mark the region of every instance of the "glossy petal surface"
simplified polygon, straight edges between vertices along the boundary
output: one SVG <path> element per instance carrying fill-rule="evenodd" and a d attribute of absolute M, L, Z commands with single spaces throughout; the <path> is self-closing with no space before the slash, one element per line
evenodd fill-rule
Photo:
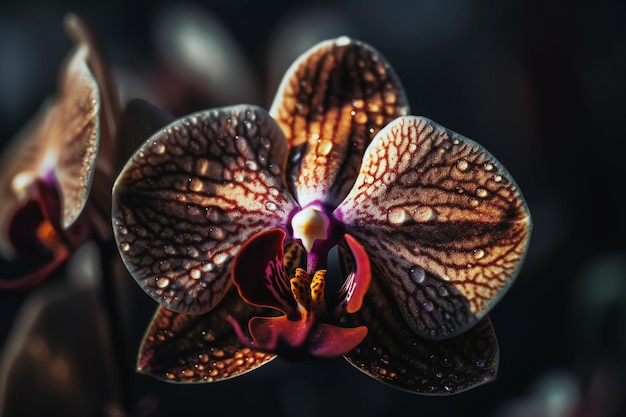
<path fill-rule="evenodd" d="M 346 199 L 334 214 L 346 224 L 347 231 L 362 244 L 391 287 L 404 318 L 411 328 L 421 336 L 437 339 L 458 335 L 482 318 L 510 285 L 516 275 L 528 244 L 531 226 L 529 213 L 524 200 L 510 174 L 481 146 L 424 118 L 407 116 L 390 123 L 374 140 L 366 152 L 357 182 Z"/>
<path fill-rule="evenodd" d="M 378 279 L 374 280 L 367 295 L 362 309 L 356 314 L 356 322 L 364 322 L 368 324 L 368 334 L 363 342 L 345 356 L 350 363 L 373 378 L 399 389 L 422 394 L 449 394 L 463 391 L 491 380 L 495 378 L 499 353 L 496 337 L 488 317 L 483 319 L 471 329 L 459 336 L 444 340 L 431 340 L 420 337 L 406 324 L 390 290 L 380 279 L 376 272 Z"/>
<path fill-rule="evenodd" d="M 260 349 L 265 349 L 275 352 L 282 358 L 292 360 L 310 359 L 314 357 L 321 358 L 337 358 L 349 352 L 363 340 L 367 333 L 367 327 L 363 326 L 353 327 L 342 327 L 306 319 L 298 320 L 290 320 L 285 316 L 278 317 L 254 317 L 249 324 L 249 330 L 252 337 Z"/>
<path fill-rule="evenodd" d="M 240 299 L 234 290 L 223 300 L 217 308 L 207 314 L 197 315 L 189 315 L 178 313 L 159 307 L 145 335 L 140 349 L 137 366 L 138 371 L 166 381 L 175 382 L 211 382 L 227 379 L 248 372 L 274 359 L 275 355 L 254 351 L 241 343 L 234 333 L 232 325 L 226 320 L 228 316 L 244 325 L 255 312 L 254 308 Z"/>
<path fill-rule="evenodd" d="M 406 113 L 408 106 L 403 89 L 394 71 L 381 54 L 368 45 L 343 37 L 333 40 L 322 42 L 313 47 L 292 64 L 283 79 L 270 112 L 284 131 L 289 144 L 289 158 L 287 177 L 292 191 L 302 206 L 316 200 L 325 202 L 334 207 L 345 197 L 357 176 L 363 152 L 374 136 L 382 127 L 395 118 Z"/>
<path fill-rule="evenodd" d="M 1 162 L 0 187 L 2 202 L 0 209 L 0 230 L 2 234 L 0 241 L 0 247 L 7 256 L 14 255 L 14 248 L 8 243 L 6 233 L 13 214 L 27 200 L 33 196 L 32 186 L 37 178 L 47 181 L 53 178 L 60 191 L 62 209 L 60 223 L 64 229 L 73 224 L 84 208 L 93 178 L 93 174 L 99 143 L 99 115 L 100 101 L 99 88 L 87 64 L 88 48 L 84 44 L 75 48 L 66 61 L 60 73 L 58 96 L 53 103 L 47 103 L 24 130 L 17 136 L 5 151 Z"/>
<path fill-rule="evenodd" d="M 283 265 L 285 232 L 279 229 L 272 229 L 253 236 L 242 248 L 233 263 L 232 274 L 232 280 L 236 286 L 241 297 L 247 302 L 259 306 L 275 308 L 288 315 L 297 311 L 297 304 L 293 296 L 290 284 Z"/>
<path fill-rule="evenodd" d="M 251 106 L 239 106 L 189 115 L 160 130 L 140 147 L 122 171 L 114 187 L 113 219 L 115 234 L 122 258 L 133 276 L 145 291 L 167 308 L 180 312 L 197 314 L 207 312 L 217 304 L 231 285 L 230 274 L 231 261 L 244 242 L 260 231 L 283 226 L 288 214 L 298 206 L 287 190 L 283 178 L 287 152 L 285 138 L 277 125 L 262 109 Z"/>

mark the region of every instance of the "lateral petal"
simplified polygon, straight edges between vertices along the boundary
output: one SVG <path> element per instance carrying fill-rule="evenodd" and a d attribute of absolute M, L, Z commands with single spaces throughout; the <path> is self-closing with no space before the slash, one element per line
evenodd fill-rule
<path fill-rule="evenodd" d="M 511 176 L 494 157 L 478 144 L 424 118 L 407 116 L 395 120 L 382 130 L 366 151 L 359 178 L 348 196 L 335 212 L 335 216 L 346 224 L 346 230 L 362 244 L 391 287 L 404 317 L 411 328 L 421 336 L 438 339 L 450 337 L 462 333 L 483 317 L 511 285 L 520 268 L 529 242 L 531 223 L 528 208 L 519 189 Z"/>
<path fill-rule="evenodd" d="M 177 120 L 153 135 L 138 149 L 119 175 L 113 190 L 113 227 L 120 254 L 130 272 L 142 288 L 162 305 L 178 312 L 200 314 L 213 308 L 231 286 L 230 271 L 232 260 L 245 241 L 260 231 L 285 227 L 287 216 L 298 206 L 287 190 L 284 181 L 287 147 L 282 131 L 263 109 L 253 106 L 237 106 L 196 113 Z"/>

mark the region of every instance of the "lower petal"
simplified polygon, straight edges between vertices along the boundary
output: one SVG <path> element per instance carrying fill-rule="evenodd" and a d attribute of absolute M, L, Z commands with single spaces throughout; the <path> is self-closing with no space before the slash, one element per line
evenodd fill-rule
<path fill-rule="evenodd" d="M 137 366 L 138 371 L 169 382 L 213 382 L 231 378 L 253 370 L 275 358 L 275 355 L 252 350 L 239 340 L 227 318 L 243 323 L 255 312 L 254 308 L 240 299 L 235 291 L 231 291 L 214 310 L 204 315 L 189 315 L 178 313 L 159 307 L 143 339 L 139 354 Z"/>
<path fill-rule="evenodd" d="M 369 330 L 367 336 L 360 345 L 345 355 L 348 362 L 371 377 L 396 388 L 414 393 L 434 395 L 450 394 L 463 391 L 493 380 L 496 376 L 499 353 L 497 339 L 490 321 L 487 316 L 468 331 L 458 336 L 444 340 L 431 340 L 420 337 L 405 322 L 390 291 L 381 281 L 373 281 L 362 308 L 353 318 L 355 322 L 365 323 Z"/>

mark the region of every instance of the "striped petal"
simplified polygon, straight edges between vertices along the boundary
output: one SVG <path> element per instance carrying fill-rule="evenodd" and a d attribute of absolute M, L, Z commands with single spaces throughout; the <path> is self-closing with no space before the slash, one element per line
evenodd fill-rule
<path fill-rule="evenodd" d="M 178 120 L 156 133 L 141 146 L 125 166 L 115 184 L 113 194 L 113 214 L 114 232 L 122 258 L 130 272 L 143 289 L 165 307 L 182 313 L 197 314 L 208 311 L 218 303 L 231 285 L 230 268 L 233 258 L 243 243 L 256 233 L 271 228 L 284 227 L 288 215 L 298 206 L 285 187 L 284 174 L 287 152 L 285 138 L 277 125 L 262 109 L 252 106 L 237 106 L 193 114 Z"/>
<path fill-rule="evenodd" d="M 360 174 L 353 189 L 334 214 L 346 225 L 346 231 L 364 245 L 372 261 L 381 271 L 391 288 L 405 320 L 416 333 L 424 337 L 439 339 L 455 336 L 465 331 L 481 319 L 500 298 L 515 278 L 528 246 L 531 227 L 530 215 L 524 199 L 510 174 L 481 146 L 424 118 L 409 116 L 396 119 L 380 132 L 366 152 Z"/>
<path fill-rule="evenodd" d="M 396 388 L 415 393 L 435 395 L 457 393 L 493 380 L 496 376 L 499 353 L 497 339 L 490 321 L 488 317 L 483 318 L 476 326 L 461 335 L 445 340 L 429 340 L 416 335 L 403 319 L 403 315 L 395 302 L 389 287 L 381 280 L 376 270 L 375 276 L 362 308 L 352 319 L 357 323 L 367 324 L 368 332 L 364 341 L 345 356 L 349 363 L 373 378 Z"/>
<path fill-rule="evenodd" d="M 335 207 L 345 197 L 352 186 L 357 175 L 364 150 L 378 131 L 396 117 L 406 114 L 408 107 L 404 91 L 394 71 L 382 55 L 368 45 L 345 37 L 319 43 L 294 62 L 284 77 L 270 111 L 285 133 L 289 146 L 289 157 L 287 176 L 290 187 L 303 207 L 314 201 L 321 201 Z"/>
<path fill-rule="evenodd" d="M 234 320 L 242 325 L 248 321 L 250 316 L 258 312 L 250 305 L 242 301 L 235 291 L 231 291 L 217 308 L 207 314 L 197 315 L 189 315 L 173 312 L 162 307 L 158 308 L 143 338 L 138 357 L 137 371 L 169 382 L 192 383 L 213 382 L 231 378 L 253 370 L 275 358 L 275 355 L 252 350 L 239 341 L 229 320 Z"/>

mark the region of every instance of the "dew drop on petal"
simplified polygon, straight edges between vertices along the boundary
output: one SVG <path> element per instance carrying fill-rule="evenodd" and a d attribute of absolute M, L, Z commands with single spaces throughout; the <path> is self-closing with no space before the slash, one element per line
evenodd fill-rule
<path fill-rule="evenodd" d="M 387 218 L 389 223 L 392 225 L 397 226 L 402 225 L 406 220 L 407 216 L 406 212 L 403 208 L 399 207 L 395 207 L 388 210 Z"/>
<path fill-rule="evenodd" d="M 130 247 L 130 244 L 125 242 L 120 245 L 120 248 L 122 252 L 126 252 L 129 251 Z"/>
<path fill-rule="evenodd" d="M 201 271 L 198 269 L 193 269 L 190 273 L 190 277 L 197 280 L 198 279 L 201 277 Z"/>
<path fill-rule="evenodd" d="M 416 208 L 412 216 L 414 221 L 420 223 L 432 221 L 436 219 L 437 212 L 431 207 L 427 206 L 421 206 Z"/>
<path fill-rule="evenodd" d="M 275 211 L 277 209 L 277 205 L 273 202 L 267 202 L 265 206 L 267 210 L 271 211 Z"/>
<path fill-rule="evenodd" d="M 434 305 L 430 302 L 426 302 L 424 303 L 423 303 L 422 307 L 425 311 L 429 312 L 433 311 L 434 307 Z"/>
<path fill-rule="evenodd" d="M 485 251 L 482 249 L 476 249 L 473 251 L 473 255 L 475 259 L 480 259 L 484 257 L 485 255 Z"/>
<path fill-rule="evenodd" d="M 488 191 L 484 188 L 479 187 L 479 188 L 476 189 L 476 196 L 480 198 L 486 198 L 488 195 Z"/>
<path fill-rule="evenodd" d="M 361 111 L 354 113 L 354 119 L 355 123 L 360 124 L 364 124 L 367 122 L 368 118 L 366 113 Z"/>
<path fill-rule="evenodd" d="M 456 165 L 458 170 L 462 172 L 466 171 L 469 167 L 469 163 L 465 160 L 459 160 Z"/>
<path fill-rule="evenodd" d="M 279 195 L 281 191 L 274 187 L 270 187 L 268 190 L 270 195 L 274 196 L 275 197 Z"/>
<path fill-rule="evenodd" d="M 425 273 L 424 269 L 418 266 L 412 266 L 409 270 L 409 276 L 411 280 L 417 283 L 423 283 L 425 279 Z"/>
<path fill-rule="evenodd" d="M 357 109 L 362 109 L 364 106 L 364 100 L 360 99 L 356 99 L 352 101 L 352 103 L 353 107 Z"/>
<path fill-rule="evenodd" d="M 156 154 L 160 155 L 164 153 L 165 153 L 166 148 L 164 144 L 160 142 L 156 141 L 154 142 L 153 143 L 153 149 Z"/>
<path fill-rule="evenodd" d="M 317 147 L 317 151 L 318 155 L 323 156 L 327 156 L 331 151 L 333 146 L 333 142 L 329 140 L 323 139 L 325 140 L 320 140 Z"/>
<path fill-rule="evenodd" d="M 170 282 L 169 278 L 165 277 L 157 277 L 156 279 L 156 283 L 157 287 L 163 289 L 168 287 L 170 283 Z"/>

